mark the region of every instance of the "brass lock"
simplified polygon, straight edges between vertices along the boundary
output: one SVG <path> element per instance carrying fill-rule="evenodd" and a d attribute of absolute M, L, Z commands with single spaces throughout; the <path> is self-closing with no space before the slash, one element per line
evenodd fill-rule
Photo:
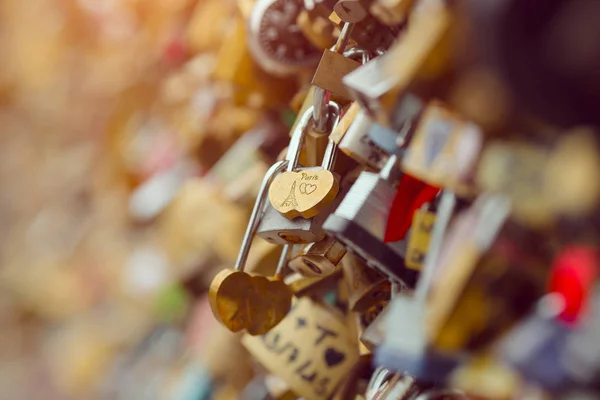
<path fill-rule="evenodd" d="M 408 242 L 405 263 L 408 269 L 421 270 L 429 245 L 431 235 L 435 220 L 435 213 L 432 212 L 425 209 L 418 209 L 414 215 L 410 230 L 410 236 Z"/>
<path fill-rule="evenodd" d="M 372 306 L 379 303 L 383 300 L 389 300 L 391 293 L 391 283 L 381 274 L 373 269 L 369 268 L 359 257 L 352 253 L 347 253 L 341 262 L 345 280 L 348 290 L 348 306 L 352 311 L 361 312 L 365 312 Z"/>
<path fill-rule="evenodd" d="M 243 336 L 242 342 L 251 354 L 271 373 L 283 379 L 295 393 L 306 398 L 321 400 L 328 399 L 357 361 L 358 355 L 354 339 L 346 324 L 334 313 L 307 298 L 303 298 L 296 301 L 293 308 L 286 318 L 268 333 L 260 337 Z"/>
<path fill-rule="evenodd" d="M 306 245 L 300 254 L 294 257 L 290 262 L 288 266 L 293 270 L 305 276 L 310 277 L 326 276 L 335 271 L 339 263 L 346 254 L 346 247 L 332 237 L 327 237 L 320 241 Z"/>
<path fill-rule="evenodd" d="M 316 86 L 341 97 L 346 100 L 352 100 L 351 95 L 342 82 L 343 77 L 357 68 L 361 66 L 361 63 L 355 61 L 339 53 L 326 49 L 323 54 L 312 80 L 312 85 Z"/>

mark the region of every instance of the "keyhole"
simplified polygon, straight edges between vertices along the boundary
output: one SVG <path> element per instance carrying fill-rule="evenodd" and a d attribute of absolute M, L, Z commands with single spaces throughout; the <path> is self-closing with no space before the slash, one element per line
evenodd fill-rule
<path fill-rule="evenodd" d="M 308 260 L 305 260 L 304 263 L 309 269 L 318 274 L 321 274 L 322 272 L 320 268 L 312 262 Z"/>

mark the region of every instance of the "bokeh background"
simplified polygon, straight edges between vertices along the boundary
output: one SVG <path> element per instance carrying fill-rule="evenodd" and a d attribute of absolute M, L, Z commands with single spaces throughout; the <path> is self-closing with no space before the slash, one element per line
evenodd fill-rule
<path fill-rule="evenodd" d="M 259 182 L 267 168 L 286 144 L 288 124 L 295 118 L 288 103 L 298 88 L 298 77 L 286 81 L 267 76 L 254 66 L 247 51 L 244 23 L 251 3 L 226 0 L 0 0 L 0 266 L 0 399 L 200 399 L 205 393 L 227 397 L 227 392 L 242 388 L 250 377 L 249 365 L 236 337 L 215 324 L 204 294 L 215 271 L 234 262 Z M 267 257 L 275 250 L 265 243 L 259 256 Z M 218 395 L 213 382 L 226 382 Z"/>

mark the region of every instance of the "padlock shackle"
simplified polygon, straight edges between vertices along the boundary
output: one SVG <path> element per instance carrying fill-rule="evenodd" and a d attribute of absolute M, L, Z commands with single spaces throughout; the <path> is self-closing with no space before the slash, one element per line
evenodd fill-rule
<path fill-rule="evenodd" d="M 430 289 L 433 283 L 437 262 L 448 226 L 455 209 L 456 203 L 456 198 L 455 193 L 449 190 L 443 190 L 436 217 L 430 239 L 429 249 L 426 255 L 416 289 L 414 297 L 417 302 L 425 303 Z"/>
<path fill-rule="evenodd" d="M 275 276 L 278 278 L 282 278 L 283 269 L 287 266 L 288 262 L 289 262 L 292 251 L 293 245 L 289 244 L 283 246 L 282 252 L 275 272 Z"/>
<path fill-rule="evenodd" d="M 287 167 L 287 171 L 291 172 L 298 168 L 299 159 L 301 154 L 302 147 L 305 139 L 309 124 L 313 116 L 314 106 L 310 106 L 301 117 L 294 130 L 291 137 L 286 156 L 286 160 L 288 161 Z M 326 106 L 327 108 L 331 108 L 334 110 L 326 115 L 335 115 L 335 118 L 332 124 L 333 128 L 339 123 L 341 111 L 340 105 L 335 102 L 330 101 Z M 328 145 L 325 157 L 327 157 L 327 151 L 332 151 L 335 153 L 337 146 L 333 145 Z M 334 159 L 332 156 L 332 163 Z"/>
<path fill-rule="evenodd" d="M 358 56 L 360 56 L 360 61 L 363 65 L 370 61 L 372 57 L 371 53 L 365 49 L 357 47 L 353 47 L 349 49 L 348 49 L 343 52 L 343 55 L 348 58 L 358 61 L 358 60 L 354 59 Z"/>
<path fill-rule="evenodd" d="M 258 229 L 259 223 L 264 211 L 264 206 L 268 196 L 268 190 L 272 182 L 277 175 L 285 169 L 288 164 L 288 160 L 283 160 L 277 162 L 270 167 L 262 181 L 246 231 L 244 235 L 241 247 L 235 264 L 234 269 L 238 271 L 243 271 L 247 260 L 253 239 Z"/>

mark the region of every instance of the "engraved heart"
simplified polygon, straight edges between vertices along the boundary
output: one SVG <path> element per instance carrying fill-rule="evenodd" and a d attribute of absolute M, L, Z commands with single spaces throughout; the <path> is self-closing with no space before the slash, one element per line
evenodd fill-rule
<path fill-rule="evenodd" d="M 313 193 L 317 188 L 317 185 L 304 183 L 301 183 L 299 189 L 301 194 L 309 195 Z"/>
<path fill-rule="evenodd" d="M 300 216 L 308 219 L 316 215 L 332 203 L 336 196 L 339 190 L 339 183 L 337 178 L 329 171 L 318 167 L 316 168 L 304 169 L 297 172 L 285 172 L 278 175 L 273 181 L 269 189 L 269 200 L 274 208 L 289 219 L 292 219 Z"/>
<path fill-rule="evenodd" d="M 343 353 L 339 352 L 333 348 L 327 348 L 325 352 L 324 357 L 326 363 L 329 367 L 333 367 L 343 362 L 345 358 L 345 356 Z"/>
<path fill-rule="evenodd" d="M 262 276 L 252 276 L 244 272 L 227 269 L 220 272 L 212 281 L 209 290 L 209 301 L 214 315 L 223 325 L 233 332 L 238 332 L 244 329 L 251 335 L 258 335 L 266 333 L 280 322 L 286 316 L 290 309 L 293 295 L 289 287 L 280 281 Z"/>

